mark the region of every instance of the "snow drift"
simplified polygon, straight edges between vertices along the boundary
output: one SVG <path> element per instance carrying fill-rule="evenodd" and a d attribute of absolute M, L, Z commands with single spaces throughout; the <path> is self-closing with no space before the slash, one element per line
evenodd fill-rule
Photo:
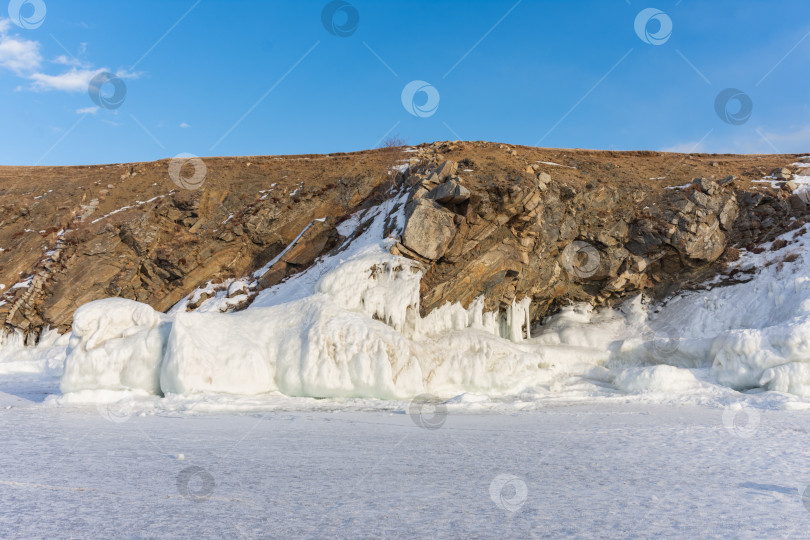
<path fill-rule="evenodd" d="M 169 328 L 169 323 L 164 316 L 153 310 L 150 306 L 126 299 L 112 298 L 89 303 L 79 308 L 74 315 L 73 329 L 67 350 L 67 359 L 61 385 L 62 392 L 69 392 L 92 389 L 134 389 L 156 394 L 160 389 L 159 372 Z"/>
<path fill-rule="evenodd" d="M 405 309 L 392 309 L 392 303 L 380 302 L 387 294 L 372 285 L 342 283 L 343 298 L 322 292 L 279 305 L 252 308 L 238 313 L 179 313 L 169 319 L 136 302 L 115 299 L 89 303 L 76 313 L 77 326 L 72 336 L 61 386 L 63 392 L 91 389 L 136 389 L 154 393 L 188 394 L 210 392 L 251 395 L 277 391 L 291 396 L 399 398 L 426 392 L 506 392 L 520 390 L 540 373 L 537 356 L 494 334 L 502 329 L 493 315 L 482 313 L 483 303 L 478 301 L 468 310 L 450 306 L 422 321 L 412 294 L 403 294 L 403 282 L 411 278 L 366 277 L 370 280 L 395 284 L 389 296 L 399 296 Z M 503 331 L 513 337 L 525 332 L 525 303 L 515 308 L 517 315 L 504 316 Z M 330 275 L 315 288 L 325 291 L 339 280 Z M 508 320 L 520 320 L 521 329 L 514 332 Z M 336 270 L 339 274 L 353 268 L 351 264 Z M 346 291 L 354 291 L 354 297 L 346 297 Z M 411 272 L 388 269 L 389 273 Z"/>

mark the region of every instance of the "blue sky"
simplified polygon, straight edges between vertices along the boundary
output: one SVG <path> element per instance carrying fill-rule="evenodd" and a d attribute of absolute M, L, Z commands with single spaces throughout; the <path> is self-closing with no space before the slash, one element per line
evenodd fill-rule
<path fill-rule="evenodd" d="M 810 76 L 810 7 L 805 0 L 756 1 L 660 0 L 541 1 L 355 0 L 334 4 L 325 1 L 125 0 L 10 0 L 0 0 L 0 119 L 0 165 L 90 164 L 153 160 L 188 153 L 202 156 L 320 153 L 366 149 L 395 134 L 412 144 L 445 139 L 483 140 L 548 147 L 733 152 L 810 152 Z M 103 72 L 112 81 L 97 87 L 102 98 L 110 98 L 117 84 L 126 91 L 118 108 L 99 107 L 88 93 L 91 80 Z M 727 88 L 739 89 L 738 97 L 717 108 L 716 97 Z"/>

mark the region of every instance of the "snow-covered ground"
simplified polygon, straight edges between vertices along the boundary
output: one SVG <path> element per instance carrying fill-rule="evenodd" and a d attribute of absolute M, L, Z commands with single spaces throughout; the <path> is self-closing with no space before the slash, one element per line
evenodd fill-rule
<path fill-rule="evenodd" d="M 131 300 L 107 299 L 80 307 L 70 335 L 45 334 L 36 347 L 26 347 L 18 336 L 7 336 L 0 347 L 0 426 L 4 450 L 0 455 L 0 537 L 287 537 L 291 536 L 398 537 L 544 537 L 805 537 L 810 517 L 801 496 L 810 480 L 810 247 L 807 226 L 788 233 L 759 253 L 744 253 L 723 278 L 657 305 L 638 297 L 611 311 L 575 305 L 529 329 L 529 301 L 519 298 L 503 313 L 485 313 L 482 298 L 468 307 L 446 305 L 422 320 L 418 315 L 420 267 L 387 251 L 394 240 L 382 237 L 386 222 L 396 231 L 404 223 L 402 196 L 344 222 L 340 234 L 353 237 L 347 248 L 277 286 L 260 292 L 250 308 L 237 313 L 221 312 L 256 288 L 255 276 L 197 290 L 166 315 Z M 185 308 L 204 293 L 209 297 L 193 312 Z"/>
<path fill-rule="evenodd" d="M 451 404 L 443 411 L 426 413 L 425 421 L 408 415 L 408 404 L 377 404 L 374 411 L 327 411 L 332 405 L 287 403 L 283 411 L 219 414 L 167 411 L 130 416 L 93 407 L 47 407 L 10 394 L 0 395 L 0 435 L 4 444 L 0 459 L 0 536 L 7 538 L 333 538 L 523 538 L 546 537 L 615 538 L 806 538 L 810 520 L 810 501 L 800 497 L 810 479 L 807 412 L 742 409 L 735 411 L 701 407 L 630 403 L 555 404 L 529 412 L 470 413 Z"/>

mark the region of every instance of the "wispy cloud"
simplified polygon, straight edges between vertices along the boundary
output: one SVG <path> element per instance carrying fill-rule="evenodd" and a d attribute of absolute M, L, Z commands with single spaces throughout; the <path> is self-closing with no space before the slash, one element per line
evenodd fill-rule
<path fill-rule="evenodd" d="M 800 153 L 810 151 L 810 124 L 787 131 L 761 130 L 761 135 L 764 135 L 771 144 L 773 144 L 780 153 Z"/>
<path fill-rule="evenodd" d="M 50 75 L 43 73 L 33 73 L 29 77 L 32 81 L 32 88 L 36 90 L 43 91 L 54 90 L 70 92 L 76 92 L 87 91 L 91 79 L 99 73 L 106 71 L 102 69 L 96 70 L 92 70 L 72 68 L 70 71 L 57 75 Z"/>
<path fill-rule="evenodd" d="M 40 52 L 41 42 L 23 39 L 18 36 L 9 34 L 11 24 L 9 19 L 0 18 L 0 67 L 8 70 L 21 77 L 30 81 L 29 90 L 46 91 L 86 92 L 92 78 L 102 72 L 111 71 L 107 68 L 94 68 L 91 63 L 66 55 L 60 55 L 50 62 L 54 64 L 70 67 L 68 71 L 57 74 L 49 74 L 42 71 L 43 58 Z M 115 75 L 123 79 L 136 78 L 139 74 L 120 69 Z M 82 43 L 79 50 L 86 49 L 86 43 Z"/>
<path fill-rule="evenodd" d="M 731 153 L 748 154 L 801 153 L 810 152 L 810 125 L 798 125 L 782 130 L 765 127 L 752 127 L 727 136 L 715 135 L 699 142 L 683 142 L 661 149 L 665 152 L 688 153 Z"/>
<path fill-rule="evenodd" d="M 86 92 L 92 79 L 100 73 L 108 71 L 106 68 L 94 69 L 81 69 L 73 68 L 67 72 L 57 75 L 49 75 L 42 73 L 33 73 L 28 77 L 32 82 L 31 88 L 38 91 Z M 128 72 L 124 70 L 120 70 L 114 74 L 121 79 L 128 79 L 137 78 L 138 74 Z"/>
<path fill-rule="evenodd" d="M 74 57 L 69 56 L 65 55 L 61 55 L 52 60 L 53 63 L 73 67 L 77 67 L 86 68 L 90 67 L 90 64 Z"/>
<path fill-rule="evenodd" d="M 669 147 L 664 148 L 661 150 L 662 152 L 685 153 L 701 153 L 705 151 L 705 146 L 704 142 L 700 141 L 693 141 L 687 142 L 679 143 Z"/>
<path fill-rule="evenodd" d="M 96 106 L 92 106 L 92 107 L 81 108 L 77 110 L 76 111 L 77 114 L 95 114 L 98 112 L 100 108 Z"/>
<path fill-rule="evenodd" d="M 43 60 L 40 51 L 40 43 L 36 41 L 27 40 L 12 36 L 7 35 L 11 22 L 7 19 L 0 19 L 0 68 L 8 69 L 17 75 L 24 77 L 40 68 Z"/>
<path fill-rule="evenodd" d="M 184 128 L 184 129 L 192 127 L 188 124 L 189 123 L 183 122 L 179 125 L 180 128 Z"/>

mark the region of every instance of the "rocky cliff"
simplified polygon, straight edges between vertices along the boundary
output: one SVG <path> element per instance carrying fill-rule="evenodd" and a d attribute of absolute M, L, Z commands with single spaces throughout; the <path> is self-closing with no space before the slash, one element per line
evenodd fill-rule
<path fill-rule="evenodd" d="M 806 199 L 791 181 L 799 155 L 753 156 L 557 150 L 457 141 L 345 154 L 204 159 L 205 176 L 201 186 L 179 186 L 171 181 L 170 161 L 85 167 L 0 167 L 0 281 L 3 285 L 0 312 L 6 330 L 19 329 L 34 337 L 45 325 L 68 331 L 76 307 L 110 295 L 138 300 L 165 312 L 186 298 L 185 309 L 193 309 L 219 289 L 232 299 L 226 309 L 237 310 L 249 305 L 257 292 L 309 267 L 320 255 L 345 248 L 344 221 L 362 216 L 359 212 L 407 192 L 407 201 L 391 212 L 404 212 L 405 225 L 397 229 L 393 219 L 388 232 L 398 238 L 392 252 L 418 261 L 425 270 L 421 285 L 421 310 L 424 315 L 445 302 L 468 304 L 483 294 L 488 311 L 501 309 L 530 296 L 533 322 L 573 300 L 608 306 L 640 290 L 658 298 L 722 272 L 724 263 L 734 258 L 740 249 L 756 250 L 763 243 L 806 222 Z M 741 276 L 722 276 L 726 282 L 745 278 Z"/>

